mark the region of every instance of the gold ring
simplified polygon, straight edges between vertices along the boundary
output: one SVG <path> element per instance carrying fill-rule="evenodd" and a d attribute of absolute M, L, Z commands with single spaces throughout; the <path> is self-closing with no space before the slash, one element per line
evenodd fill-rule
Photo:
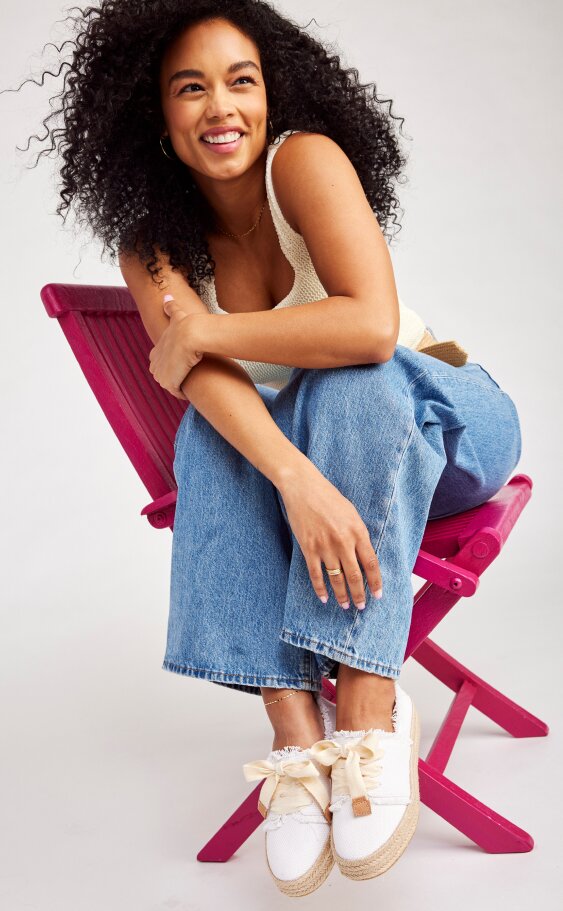
<path fill-rule="evenodd" d="M 326 568 L 327 573 L 330 575 L 335 575 L 343 573 L 341 568 L 335 569 L 330 569 Z"/>

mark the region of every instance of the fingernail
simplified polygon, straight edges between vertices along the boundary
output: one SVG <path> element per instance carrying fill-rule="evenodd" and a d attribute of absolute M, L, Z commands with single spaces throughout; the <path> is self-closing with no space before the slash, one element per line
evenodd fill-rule
<path fill-rule="evenodd" d="M 375 598 L 379 599 L 383 597 L 382 596 L 383 593 L 381 588 L 379 589 L 373 593 Z"/>
<path fill-rule="evenodd" d="M 350 605 L 348 600 L 345 602 L 341 603 L 341 607 L 344 609 L 348 609 Z"/>
<path fill-rule="evenodd" d="M 173 296 L 169 294 L 166 294 L 163 299 L 163 303 L 173 300 L 174 300 Z"/>
<path fill-rule="evenodd" d="M 323 596 L 319 596 L 321 601 L 326 604 L 328 600 L 328 597 L 324 595 Z"/>
<path fill-rule="evenodd" d="M 365 607 L 365 602 L 361 601 L 363 602 L 360 602 L 356 605 L 358 609 L 363 610 Z"/>

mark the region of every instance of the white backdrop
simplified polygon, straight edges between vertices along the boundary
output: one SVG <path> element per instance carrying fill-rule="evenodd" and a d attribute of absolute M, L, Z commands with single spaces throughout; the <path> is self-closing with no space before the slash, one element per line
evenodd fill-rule
<path fill-rule="evenodd" d="M 40 127 L 62 82 L 48 78 L 43 89 L 29 84 L 17 94 L 0 94 L 3 282 L 2 409 L 3 420 L 2 649 L 0 895 L 6 909 L 138 911 L 204 908 L 224 900 L 235 908 L 283 907 L 264 866 L 259 829 L 228 864 L 197 864 L 195 854 L 250 790 L 242 775 L 242 762 L 267 755 L 272 732 L 259 698 L 163 671 L 172 534 L 152 529 L 138 513 L 150 499 L 103 416 L 57 324 L 47 316 L 38 294 L 46 282 L 123 285 L 119 269 L 100 261 L 100 246 L 61 227 L 52 158 L 29 170 L 40 146 L 17 152 Z M 555 728 L 559 719 L 561 608 L 559 569 L 562 425 L 560 409 L 562 149 L 560 54 L 562 6 L 554 0 L 384 2 L 285 0 L 274 5 L 288 15 L 325 40 L 337 42 L 346 65 L 354 65 L 406 121 L 409 185 L 398 189 L 404 213 L 391 252 L 401 299 L 423 316 L 441 338 L 456 337 L 515 400 L 521 417 L 524 450 L 517 470 L 533 477 L 533 495 L 500 558 L 487 572 L 475 597 L 459 604 L 436 631 L 435 640 L 480 675 Z M 515 741 L 472 708 L 446 774 L 536 838 L 531 854 L 487 855 L 425 807 L 407 854 L 384 877 L 355 887 L 334 870 L 326 884 L 307 900 L 311 909 L 352 894 L 360 909 L 380 899 L 422 909 L 470 906 L 464 884 L 472 884 L 471 906 L 494 908 L 500 895 L 517 910 L 534 903 L 554 907 L 559 782 L 558 729 L 547 738 Z M 0 88 L 14 87 L 54 59 L 44 43 L 69 36 L 59 24 L 66 8 L 58 0 L 32 0 L 1 9 Z M 400 681 L 417 703 L 422 720 L 421 756 L 426 755 L 452 696 L 413 662 L 407 662 Z"/>

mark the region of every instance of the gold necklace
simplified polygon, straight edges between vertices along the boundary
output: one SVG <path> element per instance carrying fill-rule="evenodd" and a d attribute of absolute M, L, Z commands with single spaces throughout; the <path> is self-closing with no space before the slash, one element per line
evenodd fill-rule
<path fill-rule="evenodd" d="M 225 235 L 230 237 L 237 238 L 243 237 L 247 235 L 257 227 L 261 219 L 263 212 L 267 200 L 267 196 L 260 210 L 260 213 L 256 222 L 248 231 L 241 234 L 235 234 L 225 231 L 218 226 L 218 230 Z"/>

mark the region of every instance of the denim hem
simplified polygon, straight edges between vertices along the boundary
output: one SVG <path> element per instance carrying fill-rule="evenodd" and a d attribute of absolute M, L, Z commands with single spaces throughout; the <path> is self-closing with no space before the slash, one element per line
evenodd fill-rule
<path fill-rule="evenodd" d="M 310 677 L 298 677 L 282 676 L 278 677 L 270 675 L 264 676 L 253 674 L 236 674 L 178 664 L 165 658 L 162 665 L 162 669 L 181 675 L 203 679 L 244 692 L 261 695 L 260 687 L 299 689 L 311 689 L 319 692 L 323 686 L 321 680 Z"/>
<path fill-rule="evenodd" d="M 352 654 L 337 646 L 332 646 L 320 641 L 301 634 L 294 633 L 283 627 L 279 637 L 286 643 L 300 647 L 334 659 L 343 664 L 363 670 L 398 679 L 401 672 L 401 668 L 378 661 L 370 661 Z"/>

